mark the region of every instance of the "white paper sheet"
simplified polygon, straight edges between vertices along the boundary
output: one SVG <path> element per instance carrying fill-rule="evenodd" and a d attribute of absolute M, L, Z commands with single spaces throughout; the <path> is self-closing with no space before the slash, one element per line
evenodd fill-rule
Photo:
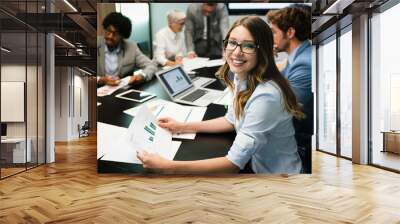
<path fill-rule="evenodd" d="M 106 85 L 101 87 L 97 89 L 97 96 L 100 97 L 112 94 L 113 93 L 117 90 L 127 85 L 129 81 L 131 76 L 124 77 L 126 78 L 121 79 L 121 81 L 118 86 L 110 86 Z"/>
<path fill-rule="evenodd" d="M 205 107 L 191 107 L 193 108 L 190 113 L 185 122 L 193 122 L 202 121 L 203 118 L 207 108 Z M 172 135 L 173 138 L 184 139 L 195 139 L 196 135 L 196 133 L 184 133 L 180 134 L 176 133 Z"/>
<path fill-rule="evenodd" d="M 186 57 L 184 57 L 182 63 L 183 61 L 183 67 L 186 72 L 190 72 L 191 71 L 199 68 L 206 67 L 207 63 L 209 59 L 210 58 L 198 57 L 190 59 Z"/>
<path fill-rule="evenodd" d="M 169 150 L 165 148 L 160 148 L 157 152 L 158 154 L 164 158 L 170 158 L 170 160 L 173 160 L 179 148 L 182 143 L 181 141 L 172 141 L 172 145 L 170 150 Z"/>
<path fill-rule="evenodd" d="M 206 63 L 206 67 L 222 66 L 225 62 L 225 60 L 223 59 L 213 59 L 215 60 L 210 60 Z"/>
<path fill-rule="evenodd" d="M 182 143 L 181 141 L 172 141 L 171 149 L 170 150 L 163 148 L 160 149 L 157 153 L 164 158 L 172 158 L 171 161 L 174 158 Z M 116 160 L 114 160 L 118 158 L 117 157 L 109 156 L 111 155 L 107 154 L 102 158 L 102 160 L 111 161 L 122 162 L 125 160 L 124 158 Z M 132 157 L 134 153 L 135 159 L 132 160 L 125 163 L 132 163 L 131 161 L 135 161 L 134 163 L 138 164 L 142 164 L 140 160 L 136 158 L 136 150 L 132 155 Z"/>
<path fill-rule="evenodd" d="M 213 82 L 213 81 L 217 81 L 216 80 L 215 78 L 199 77 L 197 77 L 192 80 L 194 84 L 194 86 L 199 88 L 202 87 L 203 87 Z"/>
<path fill-rule="evenodd" d="M 103 123 L 101 122 L 97 122 L 97 158 L 99 158 L 105 154 L 108 153 L 109 150 L 112 151 L 114 150 L 114 144 L 116 139 L 121 138 L 127 131 L 127 129 L 125 128 L 120 127 Z"/>
<path fill-rule="evenodd" d="M 213 103 L 216 104 L 227 106 L 232 104 L 233 100 L 233 95 L 229 88 L 226 88 L 223 93 L 222 97 L 214 101 Z"/>
<path fill-rule="evenodd" d="M 112 128 L 106 126 L 101 135 L 101 137 L 106 138 L 108 134 L 112 137 L 102 142 L 109 148 L 101 148 L 103 154 L 105 155 L 102 160 L 141 164 L 141 162 L 137 157 L 137 152 L 144 150 L 154 153 L 157 153 L 167 159 L 172 160 L 175 155 L 177 150 L 176 145 L 172 145 L 172 136 L 170 132 L 157 126 L 155 117 L 146 106 L 141 106 L 139 109 L 137 114 L 131 123 L 128 129 L 123 128 L 123 131 L 119 128 L 112 127 Z M 110 133 L 110 131 L 118 132 L 119 137 L 115 136 L 115 133 Z"/>
<path fill-rule="evenodd" d="M 154 115 L 157 118 L 166 117 L 170 117 L 178 121 L 183 122 L 193 122 L 202 121 L 207 108 L 205 107 L 183 106 L 175 103 L 160 99 L 155 99 L 145 104 Z M 183 134 L 175 134 L 171 137 L 182 139 L 194 139 L 197 133 L 185 133 Z M 138 112 L 140 106 L 138 107 L 134 107 L 130 109 L 123 111 L 126 113 L 134 117 Z"/>

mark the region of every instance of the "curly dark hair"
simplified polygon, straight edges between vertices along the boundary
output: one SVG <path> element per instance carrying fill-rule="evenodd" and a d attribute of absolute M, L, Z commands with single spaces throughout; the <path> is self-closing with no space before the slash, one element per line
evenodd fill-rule
<path fill-rule="evenodd" d="M 120 13 L 114 12 L 112 12 L 105 17 L 102 24 L 104 29 L 107 29 L 110 25 L 114 26 L 117 30 L 126 40 L 127 37 L 128 39 L 131 34 L 132 29 L 132 25 L 130 19 Z"/>
<path fill-rule="evenodd" d="M 295 36 L 299 41 L 303 41 L 307 39 L 311 39 L 311 7 L 303 4 L 295 4 L 279 10 L 275 10 L 267 12 L 267 17 L 269 21 L 277 26 L 281 30 L 286 33 L 290 27 L 294 28 L 296 32 L 295 31 Z"/>

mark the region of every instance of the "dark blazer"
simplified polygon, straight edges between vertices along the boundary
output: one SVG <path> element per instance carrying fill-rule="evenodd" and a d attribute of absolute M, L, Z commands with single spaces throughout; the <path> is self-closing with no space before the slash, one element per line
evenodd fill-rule
<path fill-rule="evenodd" d="M 218 3 L 216 8 L 214 12 L 210 15 L 210 37 L 212 41 L 209 43 L 211 44 L 210 49 L 206 50 L 206 42 L 203 38 L 203 32 L 205 24 L 203 20 L 204 16 L 202 13 L 202 3 L 193 3 L 188 6 L 186 14 L 185 29 L 185 39 L 187 51 L 189 52 L 193 51 L 201 57 L 209 57 L 216 56 L 221 57 L 222 55 L 223 40 L 229 29 L 229 20 L 228 11 L 224 3 Z"/>

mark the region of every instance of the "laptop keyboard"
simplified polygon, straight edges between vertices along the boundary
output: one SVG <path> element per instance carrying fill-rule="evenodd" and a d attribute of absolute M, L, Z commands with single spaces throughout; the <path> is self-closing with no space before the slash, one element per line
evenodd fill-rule
<path fill-rule="evenodd" d="M 206 94 L 208 91 L 200 89 L 197 89 L 197 90 L 186 96 L 181 99 L 182 100 L 190 102 L 194 102 L 195 101 Z"/>

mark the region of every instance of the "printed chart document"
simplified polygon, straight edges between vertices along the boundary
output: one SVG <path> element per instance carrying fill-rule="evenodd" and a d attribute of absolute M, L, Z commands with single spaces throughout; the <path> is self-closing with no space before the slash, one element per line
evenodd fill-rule
<path fill-rule="evenodd" d="M 145 103 L 145 104 L 157 119 L 163 117 L 170 117 L 178 121 L 183 122 L 191 122 L 202 121 L 207 108 L 206 107 L 184 106 L 180 105 L 176 103 L 160 99 L 156 99 Z M 189 139 L 194 139 L 197 133 L 184 133 L 182 134 L 173 134 L 172 138 Z M 130 109 L 123 111 L 130 115 L 135 117 L 139 110 L 141 106 L 137 107 L 134 107 Z"/>
<path fill-rule="evenodd" d="M 98 144 L 101 143 L 105 146 L 98 146 L 103 154 L 102 160 L 141 164 L 141 162 L 137 157 L 137 152 L 144 150 L 154 153 L 157 153 L 161 156 L 167 159 L 172 160 L 180 146 L 180 142 L 173 143 L 171 133 L 167 130 L 163 129 L 156 125 L 156 119 L 146 106 L 141 106 L 138 111 L 138 115 L 133 119 L 128 129 L 117 127 L 109 127 L 113 125 L 99 125 L 99 138 L 109 138 L 106 140 L 99 139 Z M 98 152 L 98 157 L 101 156 Z M 108 128 L 105 130 L 101 128 Z M 113 131 L 115 133 L 109 133 Z"/>
<path fill-rule="evenodd" d="M 113 93 L 117 90 L 127 85 L 128 85 L 129 80 L 131 76 L 126 76 L 128 77 L 123 78 L 119 84 L 118 86 L 110 86 L 106 85 L 101 87 L 97 89 L 97 96 L 100 97 L 112 94 Z"/>

